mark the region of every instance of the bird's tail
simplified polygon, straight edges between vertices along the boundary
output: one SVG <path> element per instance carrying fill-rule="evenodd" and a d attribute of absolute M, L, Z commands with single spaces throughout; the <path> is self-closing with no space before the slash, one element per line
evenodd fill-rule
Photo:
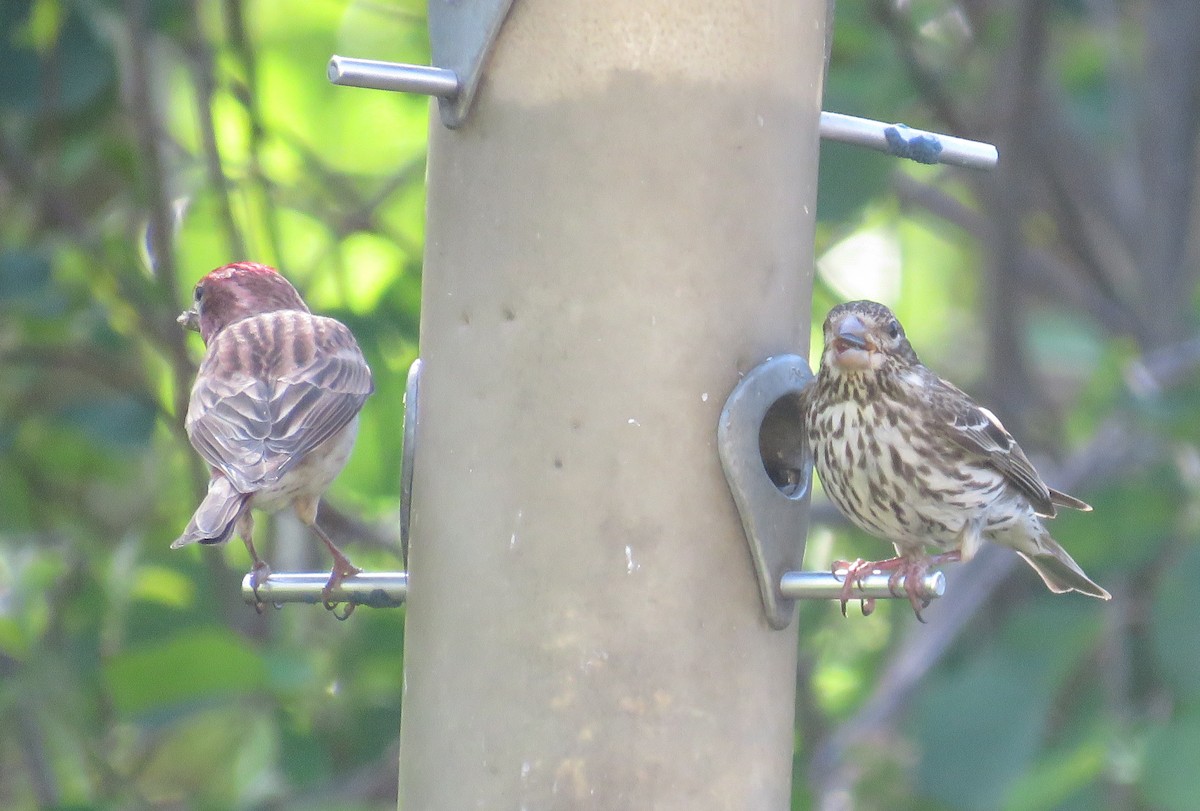
<path fill-rule="evenodd" d="M 1111 593 L 1090 579 L 1064 548 L 1053 539 L 1043 527 L 1041 536 L 1038 540 L 1038 548 L 1035 552 L 1017 551 L 1041 577 L 1049 589 L 1056 594 L 1075 591 L 1104 600 L 1111 600 Z"/>
<path fill-rule="evenodd" d="M 238 492 L 226 477 L 217 475 L 210 480 L 207 494 L 192 517 L 183 534 L 170 545 L 173 550 L 193 543 L 210 544 L 219 544 L 229 540 L 239 519 L 247 508 L 248 494 Z"/>
<path fill-rule="evenodd" d="M 1052 504 L 1058 506 L 1062 506 L 1086 512 L 1090 512 L 1093 508 L 1089 504 L 1075 497 L 1052 488 L 1048 488 Z"/>

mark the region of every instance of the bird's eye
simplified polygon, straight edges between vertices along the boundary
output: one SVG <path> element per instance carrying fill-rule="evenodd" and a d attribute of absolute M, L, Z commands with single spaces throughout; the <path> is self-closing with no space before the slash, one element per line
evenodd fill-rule
<path fill-rule="evenodd" d="M 887 327 L 888 336 L 892 339 L 898 338 L 900 334 L 900 326 L 897 320 L 894 319 L 890 321 Z"/>
<path fill-rule="evenodd" d="M 195 288 L 194 293 L 194 299 L 197 304 L 201 302 L 203 294 L 203 285 L 198 284 Z"/>

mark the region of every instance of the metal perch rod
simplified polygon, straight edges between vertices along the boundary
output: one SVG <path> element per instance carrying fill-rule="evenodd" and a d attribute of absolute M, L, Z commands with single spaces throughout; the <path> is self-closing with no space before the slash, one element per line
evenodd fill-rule
<path fill-rule="evenodd" d="M 408 572 L 365 572 L 344 579 L 331 593 L 331 601 L 378 608 L 399 607 L 405 602 L 408 586 Z M 248 573 L 243 580 L 242 591 L 245 603 L 300 603 L 317 604 L 323 601 L 322 592 L 329 576 L 327 572 L 273 573 L 258 585 L 257 599 Z M 828 572 L 794 571 L 785 573 L 781 579 L 780 592 L 785 599 L 840 600 L 844 580 Z M 884 572 L 865 576 L 861 589 L 856 585 L 853 590 L 854 598 L 886 599 L 895 597 L 888 588 L 889 575 Z M 927 573 L 921 584 L 920 598 L 931 600 L 944 595 L 946 579 L 941 571 Z M 898 591 L 903 595 L 903 580 L 898 585 Z"/>
<path fill-rule="evenodd" d="M 329 577 L 329 572 L 310 572 L 306 573 L 273 573 L 259 583 L 256 596 L 249 573 L 243 578 L 242 593 L 246 604 L 266 603 L 270 604 L 295 603 L 320 604 L 323 599 L 322 592 Z M 331 593 L 331 602 L 343 603 L 378 608 L 400 607 L 407 597 L 408 572 L 364 572 L 344 579 Z"/>
<path fill-rule="evenodd" d="M 998 152 L 994 145 L 910 128 L 900 124 L 891 124 L 843 114 L 823 111 L 820 118 L 820 134 L 821 138 L 869 148 L 924 163 L 948 164 L 977 169 L 992 169 L 998 163 Z"/>
<path fill-rule="evenodd" d="M 929 164 L 948 164 L 978 169 L 992 169 L 998 161 L 997 149 L 989 144 L 910 128 L 902 124 L 892 124 L 838 113 L 821 112 L 819 129 L 822 138 L 870 148 L 893 155 Z M 443 68 L 356 58 L 333 55 L 328 64 L 327 74 L 330 82 L 336 85 L 422 94 L 448 99 L 456 98 L 462 87 L 456 71 Z"/>
<path fill-rule="evenodd" d="M 844 579 L 829 572 L 811 571 L 792 571 L 783 574 L 780 585 L 781 595 L 786 599 L 825 599 L 830 600 L 841 599 Z M 861 587 L 857 584 L 852 589 L 853 598 L 885 599 L 900 596 L 906 597 L 903 578 L 897 585 L 897 594 L 893 594 L 889 587 L 889 573 L 874 573 L 862 578 Z M 946 582 L 942 571 L 933 571 L 924 575 L 919 593 L 920 599 L 931 600 L 944 595 Z"/>
<path fill-rule="evenodd" d="M 453 98 L 459 93 L 459 79 L 454 71 L 441 68 L 345 57 L 334 55 L 329 62 L 327 72 L 329 81 L 336 85 L 424 94 L 444 98 Z"/>

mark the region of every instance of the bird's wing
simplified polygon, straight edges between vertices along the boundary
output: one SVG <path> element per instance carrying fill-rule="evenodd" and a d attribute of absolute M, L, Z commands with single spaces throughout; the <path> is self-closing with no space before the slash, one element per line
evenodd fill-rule
<path fill-rule="evenodd" d="M 309 453 L 353 420 L 373 388 L 370 372 L 350 331 L 338 321 L 298 311 L 277 311 L 247 318 L 229 325 L 212 339 L 192 392 L 186 427 L 194 447 L 210 465 L 224 473 L 239 492 L 253 492 L 276 482 Z"/>
<path fill-rule="evenodd" d="M 1054 517 L 1055 510 L 1050 491 L 1016 441 L 994 414 L 987 409 L 973 403 L 964 393 L 941 380 L 937 381 L 953 395 L 942 398 L 947 407 L 943 410 L 937 409 L 942 422 L 940 432 L 952 442 L 967 451 L 982 457 L 1026 497 L 1039 515 Z"/>

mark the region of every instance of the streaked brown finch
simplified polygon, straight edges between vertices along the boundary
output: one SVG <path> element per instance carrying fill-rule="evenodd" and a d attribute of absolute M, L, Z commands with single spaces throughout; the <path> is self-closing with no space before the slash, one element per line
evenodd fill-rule
<path fill-rule="evenodd" d="M 923 365 L 912 348 L 900 323 L 886 306 L 870 301 L 855 301 L 834 306 L 824 322 L 824 348 L 817 380 L 806 395 L 806 426 L 816 469 L 829 499 L 860 529 L 894 544 L 897 556 L 883 561 L 835 562 L 835 573 L 846 573 L 841 599 L 843 613 L 857 583 L 869 573 L 891 571 L 890 586 L 895 594 L 901 583 L 918 617 L 924 605 L 918 584 L 931 565 L 972 558 L 985 539 L 1014 549 L 1041 577 L 1052 593 L 1076 591 L 1108 601 L 1111 594 L 1091 580 L 1049 533 L 1042 520 L 1055 517 L 1057 506 L 1089 511 L 1087 503 L 1046 486 L 1014 438 L 992 413 Z"/>
<path fill-rule="evenodd" d="M 334 563 L 322 597 L 330 609 L 331 591 L 345 578 L 360 572 L 315 522 L 321 496 L 346 464 L 356 437 L 360 407 L 374 388 L 370 371 L 350 330 L 337 320 L 312 314 L 294 287 L 272 267 L 243 261 L 212 270 L 194 286 L 194 308 L 179 315 L 179 324 L 199 332 L 207 348 L 191 393 L 185 428 L 192 444 L 211 469 L 207 494 L 181 536 L 170 545 L 175 549 L 194 543 L 223 544 L 237 531 L 253 560 L 252 582 L 256 590 L 270 570 L 254 548 L 252 508 L 273 512 L 291 506 L 331 552 Z"/>

